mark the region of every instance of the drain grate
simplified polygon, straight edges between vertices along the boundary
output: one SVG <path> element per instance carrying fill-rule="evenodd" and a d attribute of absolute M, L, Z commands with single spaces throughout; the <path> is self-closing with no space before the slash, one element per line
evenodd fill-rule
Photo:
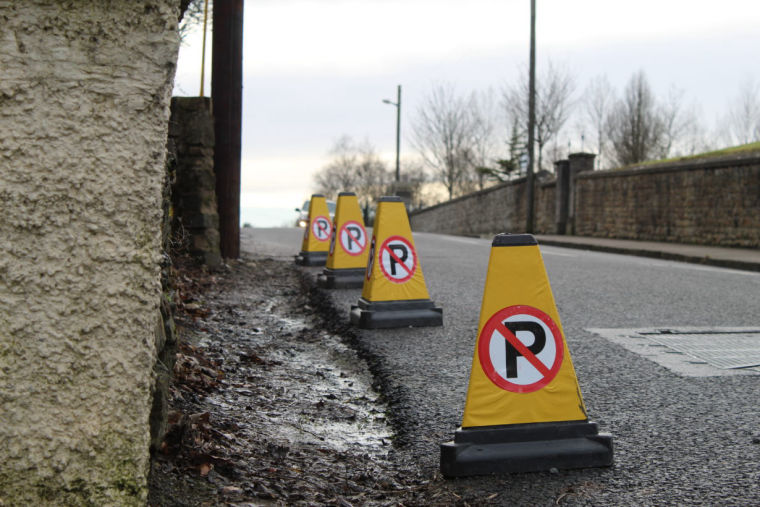
<path fill-rule="evenodd" d="M 650 339 L 675 350 L 702 360 L 718 368 L 725 369 L 736 369 L 760 366 L 760 330 L 738 331 L 720 331 L 712 330 L 680 331 L 667 329 L 654 332 L 644 332 L 640 334 Z"/>
<path fill-rule="evenodd" d="M 760 328 L 712 328 L 678 327 L 672 328 L 617 329 L 588 329 L 588 330 L 679 373 L 690 376 L 755 375 L 760 373 Z"/>

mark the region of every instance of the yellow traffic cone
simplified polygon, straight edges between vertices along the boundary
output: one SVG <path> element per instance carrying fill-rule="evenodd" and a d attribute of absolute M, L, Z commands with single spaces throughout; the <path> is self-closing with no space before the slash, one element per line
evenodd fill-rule
<path fill-rule="evenodd" d="M 356 305 L 352 306 L 350 317 L 352 323 L 361 328 L 387 328 L 413 326 L 442 326 L 442 309 L 436 306 L 429 298 L 418 256 L 414 243 L 405 206 L 399 197 L 381 197 L 378 203 L 374 224 L 367 268 L 361 297 Z"/>
<path fill-rule="evenodd" d="M 326 263 L 326 267 L 317 279 L 318 286 L 326 288 L 361 288 L 363 284 L 369 248 L 369 242 L 358 200 L 354 192 L 341 192 L 338 198 L 329 251 Z"/>
<path fill-rule="evenodd" d="M 599 434 L 597 423 L 589 422 L 538 245 L 534 237 L 528 234 L 499 234 L 493 240 L 482 304 L 478 331 L 462 425 L 455 433 L 454 441 L 441 444 L 441 472 L 447 477 L 569 468 L 609 466 L 613 459 L 611 434 Z"/>
<path fill-rule="evenodd" d="M 310 201 L 309 210 L 309 219 L 304 232 L 301 252 L 297 255 L 295 260 L 296 264 L 307 266 L 316 266 L 325 265 L 327 257 L 331 234 L 332 225 L 326 200 L 323 194 L 313 194 Z"/>

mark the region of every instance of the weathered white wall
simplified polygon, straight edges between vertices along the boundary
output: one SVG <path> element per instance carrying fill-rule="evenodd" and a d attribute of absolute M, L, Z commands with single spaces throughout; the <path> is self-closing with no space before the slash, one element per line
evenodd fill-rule
<path fill-rule="evenodd" d="M 169 102 L 178 48 L 177 32 L 178 0 L 0 0 L 0 504 L 145 504 L 149 456 L 149 417 L 156 345 L 155 331 L 160 293 L 159 279 L 161 202 Z"/>

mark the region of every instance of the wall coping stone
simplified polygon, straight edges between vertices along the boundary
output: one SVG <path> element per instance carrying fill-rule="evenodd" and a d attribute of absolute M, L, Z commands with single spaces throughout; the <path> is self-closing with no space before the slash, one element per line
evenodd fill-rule
<path fill-rule="evenodd" d="M 599 171 L 585 171 L 576 175 L 576 178 L 586 179 L 624 177 L 646 174 L 675 172 L 695 170 L 726 168 L 749 165 L 760 165 L 760 153 L 756 152 L 750 154 L 722 156 L 710 158 L 682 160 L 637 166 L 625 169 L 610 169 Z"/>

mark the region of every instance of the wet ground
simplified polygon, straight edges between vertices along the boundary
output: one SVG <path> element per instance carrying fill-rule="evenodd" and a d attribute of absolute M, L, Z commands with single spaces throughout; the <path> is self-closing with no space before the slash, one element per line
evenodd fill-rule
<path fill-rule="evenodd" d="M 151 473 L 150 506 L 198 505 L 386 505 L 453 504 L 462 502 L 438 477 L 421 477 L 416 464 L 407 462 L 394 449 L 394 420 L 389 422 L 380 384 L 371 376 L 371 366 L 354 351 L 355 338 L 345 324 L 330 321 L 329 301 L 294 264 L 263 257 L 249 258 L 230 263 L 225 271 L 212 275 L 197 270 L 181 272 L 178 326 L 182 343 L 174 370 L 176 375 L 171 388 L 169 430 L 161 449 L 154 456 Z"/>

